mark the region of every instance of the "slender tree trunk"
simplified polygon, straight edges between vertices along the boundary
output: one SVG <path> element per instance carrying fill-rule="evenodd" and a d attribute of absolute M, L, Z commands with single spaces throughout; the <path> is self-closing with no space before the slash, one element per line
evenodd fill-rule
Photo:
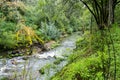
<path fill-rule="evenodd" d="M 113 0 L 109 0 L 109 13 L 108 22 L 108 26 L 111 26 L 114 22 L 114 11 L 115 9 Z"/>

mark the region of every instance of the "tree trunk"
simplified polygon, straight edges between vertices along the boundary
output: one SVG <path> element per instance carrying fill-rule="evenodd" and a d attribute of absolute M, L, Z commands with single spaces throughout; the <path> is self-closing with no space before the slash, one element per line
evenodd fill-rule
<path fill-rule="evenodd" d="M 113 0 L 109 0 L 109 13 L 108 22 L 108 26 L 111 26 L 114 22 L 114 11 L 115 9 Z"/>

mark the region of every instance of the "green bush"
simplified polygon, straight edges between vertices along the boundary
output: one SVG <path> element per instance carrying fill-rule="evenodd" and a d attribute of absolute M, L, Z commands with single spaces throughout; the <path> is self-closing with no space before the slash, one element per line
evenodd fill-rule
<path fill-rule="evenodd" d="M 67 66 L 63 68 L 61 72 L 53 77 L 51 80 L 102 80 L 103 78 L 103 71 L 102 73 L 103 68 L 101 64 L 102 64 L 101 57 L 100 53 L 98 57 L 94 56 L 89 57 L 85 58 L 78 58 L 77 61 L 72 62 L 72 63 L 67 65 Z"/>
<path fill-rule="evenodd" d="M 17 28 L 16 29 L 16 24 L 11 22 L 1 21 L 0 22 L 0 44 L 1 48 L 5 48 L 3 49 L 8 48 L 15 48 L 17 43 L 16 41 L 16 37 L 15 32 Z"/>
<path fill-rule="evenodd" d="M 0 24 L 0 32 L 2 32 L 7 31 L 5 32 L 10 31 L 11 31 L 15 32 L 16 30 L 16 24 L 11 22 L 3 21 L 1 21 Z"/>
<path fill-rule="evenodd" d="M 26 9 L 25 5 L 21 2 L 17 2 L 17 3 L 5 1 L 2 5 L 1 3 L 0 10 L 2 13 L 2 17 L 4 17 L 5 21 L 8 21 L 16 23 L 22 19 L 24 14 L 26 10 Z"/>
<path fill-rule="evenodd" d="M 51 23 L 47 24 L 42 22 L 42 25 L 40 31 L 44 37 L 44 39 L 48 39 L 48 40 L 52 39 L 55 40 L 59 38 L 60 36 L 60 32 L 56 27 L 55 25 Z"/>
<path fill-rule="evenodd" d="M 0 35 L 1 35 L 0 38 L 0 46 L 5 49 L 8 49 L 15 48 L 17 45 L 16 35 L 11 31 L 7 32 L 2 32 Z"/>

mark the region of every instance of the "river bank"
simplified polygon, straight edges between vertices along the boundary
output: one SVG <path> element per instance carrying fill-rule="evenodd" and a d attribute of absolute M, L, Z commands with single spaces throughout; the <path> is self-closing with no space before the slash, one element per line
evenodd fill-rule
<path fill-rule="evenodd" d="M 0 69 L 0 76 L 1 78 L 6 77 L 8 77 L 12 79 L 19 80 L 23 79 L 28 80 L 32 79 L 33 80 L 49 80 L 51 76 L 52 76 L 57 72 L 64 66 L 67 64 L 67 60 L 66 59 L 69 54 L 72 53 L 73 49 L 77 48 L 76 47 L 75 44 L 76 40 L 81 36 L 77 33 L 78 34 L 73 34 L 70 36 L 64 39 L 59 46 L 54 49 L 51 50 L 43 53 L 42 54 L 38 53 L 34 54 L 30 56 L 26 56 L 16 57 L 10 59 L 4 58 L 6 59 L 1 59 L 0 62 L 1 66 L 0 67 L 1 71 Z"/>

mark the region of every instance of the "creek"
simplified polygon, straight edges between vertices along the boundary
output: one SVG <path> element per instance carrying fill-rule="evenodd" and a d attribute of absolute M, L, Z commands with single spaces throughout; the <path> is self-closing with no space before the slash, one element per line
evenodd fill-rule
<path fill-rule="evenodd" d="M 67 58 L 73 51 L 76 47 L 76 44 L 75 43 L 78 38 L 81 37 L 80 33 L 75 33 L 70 36 L 64 39 L 59 46 L 49 51 L 41 53 L 36 53 L 30 56 L 25 56 L 15 57 L 11 59 L 6 58 L 0 59 L 0 79 L 4 78 L 2 77 L 14 78 L 14 80 L 50 80 L 50 79 L 53 75 L 61 70 L 68 62 Z"/>

